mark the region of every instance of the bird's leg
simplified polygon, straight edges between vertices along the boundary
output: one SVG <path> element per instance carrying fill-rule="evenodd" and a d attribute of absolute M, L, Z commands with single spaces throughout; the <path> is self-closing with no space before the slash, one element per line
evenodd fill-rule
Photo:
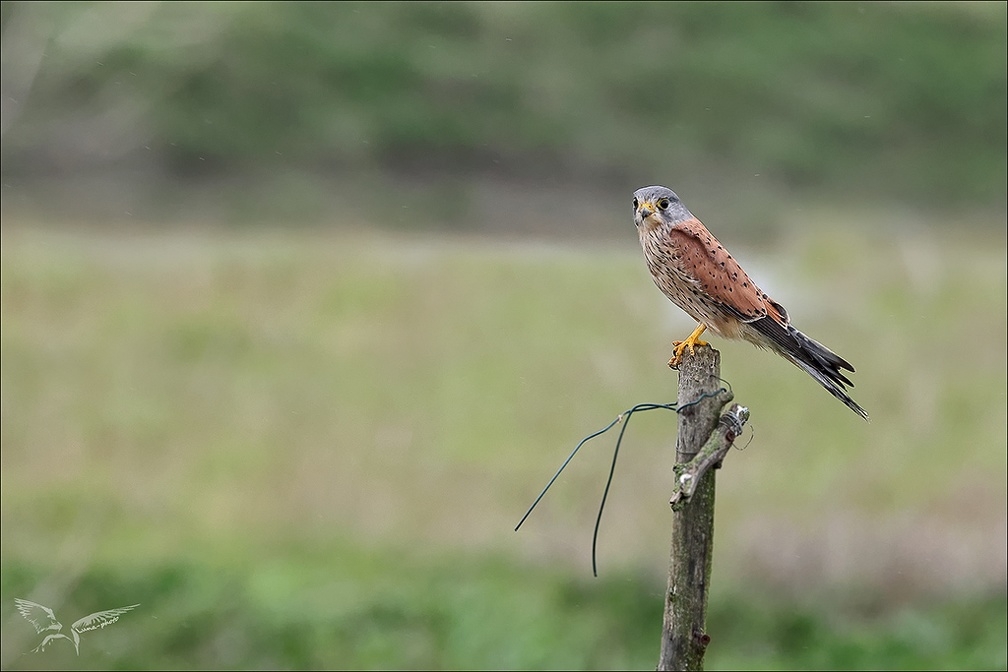
<path fill-rule="evenodd" d="M 694 346 L 706 346 L 708 344 L 698 338 L 707 330 L 707 325 L 701 322 L 687 338 L 683 341 L 673 341 L 673 355 L 668 364 L 669 367 L 675 367 L 681 362 L 683 353 L 688 347 L 690 354 L 694 354 Z"/>

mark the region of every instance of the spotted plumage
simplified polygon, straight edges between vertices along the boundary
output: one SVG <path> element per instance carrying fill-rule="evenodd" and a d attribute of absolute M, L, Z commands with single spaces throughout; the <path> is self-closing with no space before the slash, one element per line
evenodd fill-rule
<path fill-rule="evenodd" d="M 698 339 L 707 328 L 725 338 L 746 340 L 758 346 L 773 350 L 815 378 L 824 388 L 863 418 L 868 419 L 868 413 L 847 395 L 845 386 L 854 386 L 842 371 L 854 372 L 853 367 L 845 360 L 791 326 L 787 311 L 757 286 L 728 251 L 684 205 L 673 191 L 663 186 L 650 186 L 635 191 L 633 200 L 634 216 L 646 262 L 655 283 L 667 297 L 699 323 L 697 329 L 684 341 L 676 341 L 670 365 L 678 364 L 685 350 L 704 343 Z"/>

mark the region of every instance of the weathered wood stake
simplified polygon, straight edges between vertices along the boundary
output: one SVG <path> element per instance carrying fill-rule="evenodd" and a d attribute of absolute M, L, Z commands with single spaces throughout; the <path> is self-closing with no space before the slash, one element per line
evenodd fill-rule
<path fill-rule="evenodd" d="M 678 403 L 680 407 L 676 448 L 676 485 L 670 503 L 673 509 L 672 538 L 668 588 L 666 596 L 658 670 L 702 670 L 705 651 L 710 638 L 706 632 L 706 613 L 712 562 L 715 491 L 715 471 L 709 467 L 718 467 L 748 417 L 748 410 L 736 404 L 722 416 L 721 408 L 733 398 L 730 392 L 716 392 L 725 386 L 720 379 L 720 353 L 709 346 L 703 346 L 684 356 L 679 368 Z M 694 405 L 682 408 L 705 395 L 710 395 Z"/>

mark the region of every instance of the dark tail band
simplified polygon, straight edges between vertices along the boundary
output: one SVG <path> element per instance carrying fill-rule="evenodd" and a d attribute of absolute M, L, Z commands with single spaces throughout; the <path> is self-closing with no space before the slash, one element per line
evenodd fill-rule
<path fill-rule="evenodd" d="M 810 375 L 835 397 L 864 419 L 869 420 L 868 412 L 855 402 L 846 392 L 846 387 L 853 387 L 854 383 L 841 372 L 845 370 L 854 373 L 854 368 L 845 360 L 821 344 L 789 325 L 782 325 L 768 316 L 750 323 L 756 329 L 770 340 L 777 352 Z"/>

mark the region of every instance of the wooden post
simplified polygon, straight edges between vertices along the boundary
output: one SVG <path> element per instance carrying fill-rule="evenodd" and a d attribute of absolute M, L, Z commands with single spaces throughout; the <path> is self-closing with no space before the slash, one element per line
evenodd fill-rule
<path fill-rule="evenodd" d="M 671 502 L 673 510 L 671 554 L 658 670 L 702 670 L 705 651 L 710 638 L 704 630 L 712 563 L 715 492 L 715 470 L 708 467 L 718 466 L 748 417 L 748 410 L 735 404 L 723 417 L 720 409 L 733 398 L 729 391 L 717 392 L 725 386 L 720 379 L 720 353 L 709 346 L 696 347 L 695 354 L 685 354 L 679 367 L 678 426 L 675 473 L 677 481 Z"/>

